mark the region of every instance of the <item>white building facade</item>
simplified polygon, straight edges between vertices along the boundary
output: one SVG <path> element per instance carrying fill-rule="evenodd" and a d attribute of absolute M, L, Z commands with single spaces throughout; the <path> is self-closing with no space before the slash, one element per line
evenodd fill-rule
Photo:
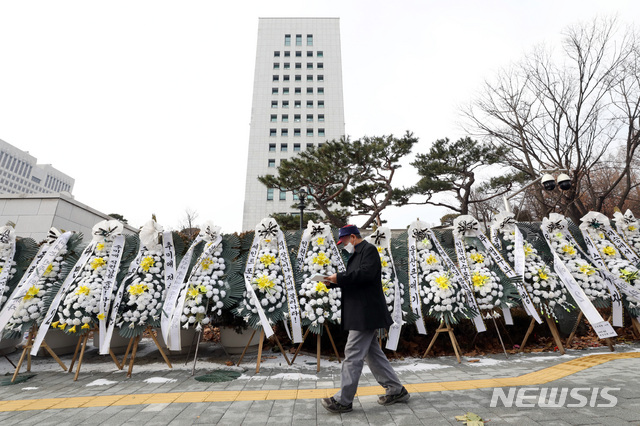
<path fill-rule="evenodd" d="M 313 146 L 317 147 L 327 140 L 338 140 L 345 135 L 340 34 L 339 18 L 260 18 L 259 24 L 252 107 L 243 220 L 243 230 L 252 230 L 259 221 L 273 213 L 299 213 L 291 206 L 298 201 L 295 194 L 265 187 L 257 178 L 269 174 L 275 175 L 281 161 L 289 158 Z"/>
<path fill-rule="evenodd" d="M 7 194 L 23 194 L 54 193 L 67 192 L 71 194 L 74 184 L 74 179 L 52 167 L 50 164 L 37 164 L 37 158 L 28 153 L 0 139 L 0 193 Z"/>

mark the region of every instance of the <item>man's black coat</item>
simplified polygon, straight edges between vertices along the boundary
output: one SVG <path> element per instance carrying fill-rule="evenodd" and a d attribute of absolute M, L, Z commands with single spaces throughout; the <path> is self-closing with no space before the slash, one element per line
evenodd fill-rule
<path fill-rule="evenodd" d="M 343 330 L 368 330 L 389 327 L 393 322 L 387 308 L 381 282 L 381 263 L 379 254 L 375 246 L 364 240 L 355 246 L 355 250 L 348 260 L 346 272 L 337 274 L 337 286 L 341 288 L 342 298 L 342 318 L 341 322 Z"/>

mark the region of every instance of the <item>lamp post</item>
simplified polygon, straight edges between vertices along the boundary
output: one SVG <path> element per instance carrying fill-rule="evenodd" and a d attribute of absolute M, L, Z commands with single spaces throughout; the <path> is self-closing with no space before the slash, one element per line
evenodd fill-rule
<path fill-rule="evenodd" d="M 302 230 L 304 225 L 303 216 L 304 210 L 306 206 L 306 199 L 307 193 L 305 189 L 301 188 L 298 192 L 299 199 L 299 203 L 298 207 L 300 210 L 300 230 Z"/>

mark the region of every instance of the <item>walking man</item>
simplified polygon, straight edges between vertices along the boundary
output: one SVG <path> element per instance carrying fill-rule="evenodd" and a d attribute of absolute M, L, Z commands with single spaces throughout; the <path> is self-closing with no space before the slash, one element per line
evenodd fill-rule
<path fill-rule="evenodd" d="M 386 391 L 385 395 L 379 397 L 378 404 L 389 405 L 399 402 L 407 402 L 410 396 L 406 388 L 402 385 L 378 342 L 377 329 L 389 327 L 393 322 L 386 305 L 381 282 L 381 261 L 376 247 L 363 239 L 356 225 L 348 225 L 340 228 L 338 245 L 342 244 L 344 249 L 351 254 L 347 264 L 346 272 L 331 275 L 327 279 L 330 287 L 340 287 L 342 296 L 342 328 L 349 332 L 345 350 L 345 358 L 342 364 L 341 377 L 341 389 L 332 397 L 322 399 L 322 405 L 332 413 L 352 412 L 352 404 L 365 360 L 375 378 Z"/>

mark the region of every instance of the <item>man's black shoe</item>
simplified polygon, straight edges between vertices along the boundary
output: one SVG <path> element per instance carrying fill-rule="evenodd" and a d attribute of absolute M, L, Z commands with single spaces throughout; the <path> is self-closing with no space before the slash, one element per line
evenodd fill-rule
<path fill-rule="evenodd" d="M 343 405 L 338 402 L 332 397 L 328 398 L 323 398 L 321 402 L 326 410 L 332 413 L 343 413 L 352 411 L 352 404 Z"/>
<path fill-rule="evenodd" d="M 408 402 L 410 395 L 404 386 L 399 393 L 394 395 L 383 395 L 378 398 L 378 403 L 385 406 L 394 404 L 400 402 Z"/>

